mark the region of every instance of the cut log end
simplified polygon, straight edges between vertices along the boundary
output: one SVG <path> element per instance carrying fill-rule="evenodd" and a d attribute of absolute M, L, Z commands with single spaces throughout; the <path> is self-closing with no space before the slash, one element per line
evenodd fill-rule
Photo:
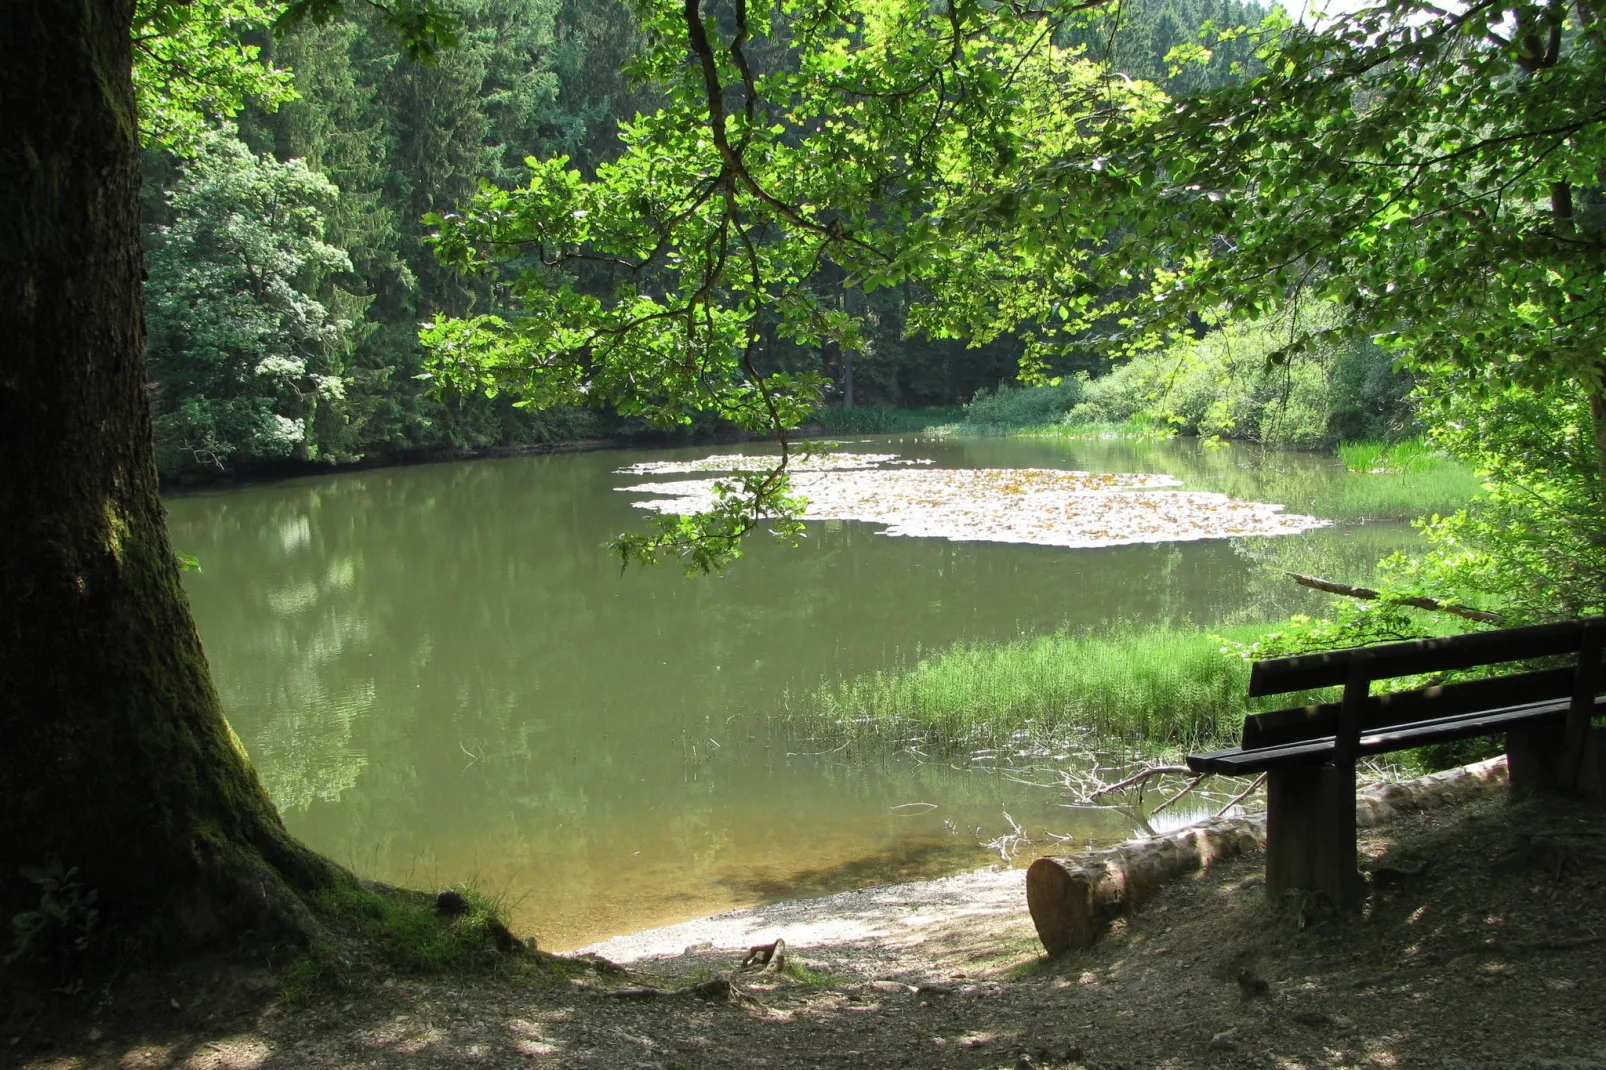
<path fill-rule="evenodd" d="M 1055 954 L 1072 947 L 1086 946 L 1090 942 L 1083 931 L 1085 924 L 1079 925 L 1077 919 L 1082 918 L 1088 908 L 1086 887 L 1073 878 L 1068 860 L 1045 857 L 1036 860 L 1027 870 L 1026 887 L 1028 907 L 1042 945 L 1049 954 Z"/>
<path fill-rule="evenodd" d="M 1255 849 L 1262 834 L 1262 824 L 1256 817 L 1212 821 L 1170 834 L 1074 858 L 1041 857 L 1028 868 L 1026 879 L 1028 907 L 1043 945 L 1050 954 L 1091 946 L 1109 927 L 1112 920 L 1132 909 L 1160 886 L 1179 875 L 1208 867 L 1215 861 Z"/>

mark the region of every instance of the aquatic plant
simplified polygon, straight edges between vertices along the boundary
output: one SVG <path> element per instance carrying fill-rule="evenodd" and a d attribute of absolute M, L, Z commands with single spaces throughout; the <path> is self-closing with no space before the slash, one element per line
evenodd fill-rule
<path fill-rule="evenodd" d="M 1447 454 L 1429 448 L 1420 437 L 1391 443 L 1378 441 L 1362 441 L 1339 444 L 1336 453 L 1349 471 L 1364 474 L 1428 473 L 1456 467 L 1456 463 Z"/>
<path fill-rule="evenodd" d="M 1230 628 L 1223 637 L 1201 628 L 1117 629 L 1100 635 L 1057 633 L 1001 643 L 970 642 L 923 656 L 907 667 L 827 683 L 787 704 L 787 715 L 802 727 L 845 742 L 919 738 L 929 744 L 999 746 L 1025 736 L 1047 741 L 1079 732 L 1090 734 L 1096 744 L 1126 743 L 1190 748 L 1226 739 L 1238 732 L 1244 714 L 1262 706 L 1245 699 L 1250 663 L 1222 653 L 1225 640 L 1247 641 L 1266 629 L 1261 624 Z M 1279 706 L 1308 700 L 1300 696 L 1277 696 Z"/>
<path fill-rule="evenodd" d="M 1218 493 L 1164 489 L 1180 485 L 1175 477 L 1161 474 L 1085 472 L 1038 469 L 868 469 L 855 462 L 881 455 L 827 454 L 812 473 L 806 470 L 794 478 L 793 491 L 807 500 L 803 518 L 853 520 L 885 524 L 887 535 L 1073 547 L 1107 546 L 1236 536 L 1292 534 L 1323 526 L 1327 522 L 1308 516 L 1283 513 L 1281 505 L 1236 500 Z M 636 507 L 686 516 L 707 509 L 720 498 L 722 481 L 713 478 L 621 487 L 625 492 L 660 496 L 635 503 Z M 747 458 L 709 458 L 702 461 L 633 466 L 631 472 L 702 470 L 716 461 L 730 466 Z"/>

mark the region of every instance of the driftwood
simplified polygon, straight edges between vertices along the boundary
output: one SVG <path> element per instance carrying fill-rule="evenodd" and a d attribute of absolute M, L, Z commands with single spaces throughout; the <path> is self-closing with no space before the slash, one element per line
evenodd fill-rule
<path fill-rule="evenodd" d="M 1043 946 L 1051 955 L 1067 948 L 1091 946 L 1116 918 L 1132 909 L 1168 881 L 1260 847 L 1265 837 L 1265 815 L 1227 819 L 1217 818 L 1170 834 L 1138 840 L 1069 858 L 1042 857 L 1030 865 L 1026 879 L 1028 906 Z M 1371 827 L 1401 814 L 1458 803 L 1507 782 L 1505 757 L 1501 757 L 1405 782 L 1381 786 L 1357 795 L 1356 826 Z"/>
<path fill-rule="evenodd" d="M 1399 604 L 1431 611 L 1442 612 L 1485 623 L 1501 623 L 1504 619 L 1500 614 L 1445 602 L 1427 597 L 1416 597 L 1397 600 Z M 1365 600 L 1376 600 L 1382 597 L 1381 592 L 1374 589 L 1349 585 L 1334 581 L 1288 571 L 1288 576 L 1299 584 L 1325 592 Z"/>
<path fill-rule="evenodd" d="M 1147 767 L 1132 775 L 1112 784 L 1102 786 L 1083 797 L 1082 802 L 1091 802 L 1105 795 L 1136 785 L 1140 787 L 1140 794 L 1148 779 L 1168 775 L 1191 774 L 1192 770 L 1184 765 L 1163 765 Z"/>
<path fill-rule="evenodd" d="M 1235 806 L 1239 805 L 1250 795 L 1266 783 L 1267 773 L 1261 773 L 1245 790 L 1229 800 L 1212 817 L 1221 818 Z"/>

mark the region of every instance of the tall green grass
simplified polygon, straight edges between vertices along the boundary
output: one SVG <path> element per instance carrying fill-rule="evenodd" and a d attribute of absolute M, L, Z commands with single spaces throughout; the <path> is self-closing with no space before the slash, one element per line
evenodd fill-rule
<path fill-rule="evenodd" d="M 1248 641 L 1267 629 L 1262 625 L 1229 628 L 1219 636 L 1200 630 L 1165 627 L 1082 636 L 1062 632 L 1000 644 L 963 643 L 922 658 L 913 666 L 824 684 L 788 707 L 791 716 L 822 736 L 846 742 L 918 738 L 931 745 L 997 746 L 1024 735 L 1045 741 L 1088 732 L 1099 742 L 1194 748 L 1234 737 L 1251 705 L 1245 700 L 1250 664 L 1222 653 L 1223 639 Z M 1309 700 L 1303 696 L 1279 696 L 1278 706 Z"/>
<path fill-rule="evenodd" d="M 1445 454 L 1430 449 L 1420 437 L 1393 442 L 1367 441 L 1344 443 L 1337 446 L 1336 453 L 1349 471 L 1365 474 L 1431 473 L 1455 467 L 1455 462 Z"/>

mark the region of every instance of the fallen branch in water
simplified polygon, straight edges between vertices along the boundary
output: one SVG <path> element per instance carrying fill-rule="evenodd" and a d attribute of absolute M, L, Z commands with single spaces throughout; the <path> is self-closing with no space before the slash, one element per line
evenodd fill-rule
<path fill-rule="evenodd" d="M 1148 767 L 1135 774 L 1113 784 L 1101 787 L 1084 797 L 1082 802 L 1090 802 L 1107 794 L 1136 785 L 1141 785 L 1150 778 L 1165 775 L 1188 774 L 1192 772 L 1187 766 L 1172 765 Z"/>
<path fill-rule="evenodd" d="M 1176 793 L 1156 807 L 1147 815 L 1151 819 L 1159 814 L 1190 793 L 1211 774 L 1207 773 L 1201 773 L 1194 777 L 1189 783 Z"/>
<path fill-rule="evenodd" d="M 1445 602 L 1427 597 L 1415 597 L 1393 600 L 1398 604 L 1431 611 L 1442 612 L 1485 623 L 1501 623 L 1504 619 L 1501 614 Z M 1287 571 L 1286 575 L 1301 585 L 1325 592 L 1365 600 L 1376 600 L 1383 597 L 1381 592 L 1374 589 L 1349 585 L 1321 578 Z"/>
<path fill-rule="evenodd" d="M 1241 803 L 1267 780 L 1267 774 L 1263 772 L 1241 793 L 1233 797 L 1219 810 L 1212 817 L 1219 818 L 1223 816 L 1233 807 Z"/>

